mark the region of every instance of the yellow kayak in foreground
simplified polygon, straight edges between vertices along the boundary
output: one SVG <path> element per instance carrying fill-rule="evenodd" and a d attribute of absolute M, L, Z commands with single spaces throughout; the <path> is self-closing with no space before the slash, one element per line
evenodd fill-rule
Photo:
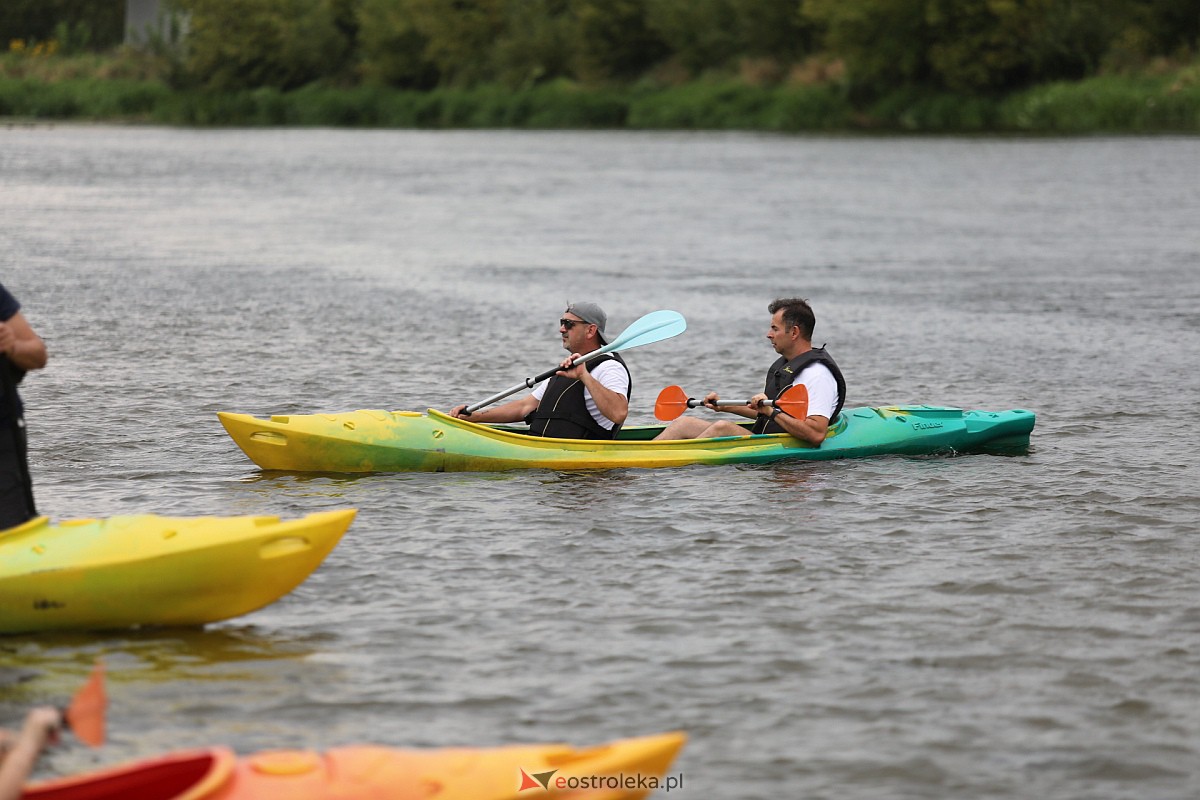
<path fill-rule="evenodd" d="M 22 796 L 28 800 L 260 800 L 539 800 L 546 798 L 585 800 L 640 800 L 658 789 L 669 791 L 682 788 L 683 774 L 666 774 L 687 738 L 681 732 L 619 740 L 592 748 L 576 749 L 564 744 L 517 745 L 485 749 L 406 750 L 374 746 L 343 747 L 320 753 L 309 751 L 268 751 L 240 758 L 225 747 L 173 753 L 96 772 L 27 786 Z"/>
<path fill-rule="evenodd" d="M 288 522 L 272 516 L 170 518 L 153 515 L 118 516 L 107 519 L 82 519 L 51 523 L 45 516 L 0 532 L 0 633 L 117 628 L 135 626 L 196 626 L 242 615 L 271 603 L 294 589 L 324 560 L 348 528 L 356 512 L 352 509 L 311 514 Z"/>

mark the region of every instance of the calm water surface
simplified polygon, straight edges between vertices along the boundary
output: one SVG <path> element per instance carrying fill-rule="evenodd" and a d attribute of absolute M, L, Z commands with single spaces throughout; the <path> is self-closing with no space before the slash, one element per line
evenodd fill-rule
<path fill-rule="evenodd" d="M 1200 139 L 1176 138 L 1040 140 L 800 138 L 730 135 L 31 127 L 0 130 L 0 277 L 51 347 L 52 363 L 23 384 L 40 510 L 56 518 L 139 513 L 292 515 L 355 506 L 361 515 L 321 569 L 294 593 L 258 613 L 204 629 L 0 638 L 0 720 L 12 724 L 28 704 L 65 699 L 99 655 L 110 665 L 110 744 L 98 752 L 63 746 L 41 761 L 42 777 L 182 747 L 221 743 L 243 751 L 367 741 L 400 746 L 453 746 L 560 740 L 581 744 L 675 728 L 688 731 L 682 796 L 701 798 L 1192 798 L 1200 795 L 1200 466 L 1192 407 L 1200 391 Z M 560 358 L 555 322 L 568 299 L 597 299 L 615 332 L 655 308 L 678 309 L 690 322 L 685 336 L 632 352 L 634 422 L 650 422 L 654 396 L 664 385 L 750 395 L 773 355 L 763 337 L 770 298 L 805 295 L 818 312 L 817 343 L 827 343 L 850 378 L 850 405 L 918 403 L 1039 412 L 1029 454 L 580 473 L 307 476 L 259 472 L 222 432 L 214 412 L 306 413 L 364 408 L 423 409 L 479 400 Z"/>

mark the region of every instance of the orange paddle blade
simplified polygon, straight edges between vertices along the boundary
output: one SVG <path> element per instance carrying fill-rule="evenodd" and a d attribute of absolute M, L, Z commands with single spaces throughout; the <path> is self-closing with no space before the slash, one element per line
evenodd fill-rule
<path fill-rule="evenodd" d="M 102 662 L 97 661 L 89 679 L 72 699 L 66 713 L 66 722 L 76 737 L 89 746 L 98 747 L 105 742 L 105 713 L 107 702 L 104 680 L 104 670 Z"/>
<path fill-rule="evenodd" d="M 804 420 L 808 415 L 808 396 L 807 387 L 802 384 L 797 384 L 789 388 L 773 401 L 772 405 L 793 417 Z"/>
<path fill-rule="evenodd" d="M 655 404 L 654 414 L 657 419 L 665 421 L 671 421 L 681 416 L 689 406 L 689 399 L 685 391 L 680 386 L 675 385 L 664 388 L 659 394 Z"/>

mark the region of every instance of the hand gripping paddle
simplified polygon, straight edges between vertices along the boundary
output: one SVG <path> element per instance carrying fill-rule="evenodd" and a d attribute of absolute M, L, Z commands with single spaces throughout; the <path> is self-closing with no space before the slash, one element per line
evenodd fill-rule
<path fill-rule="evenodd" d="M 677 312 L 668 310 L 660 310 L 646 315 L 634 322 L 612 342 L 573 361 L 571 366 L 576 366 L 601 355 L 612 352 L 617 352 L 653 343 L 677 336 L 686 330 L 686 322 L 683 316 Z M 554 375 L 562 368 L 557 366 L 486 399 L 466 407 L 462 413 L 468 414 L 527 388 L 532 388 L 542 381 Z"/>

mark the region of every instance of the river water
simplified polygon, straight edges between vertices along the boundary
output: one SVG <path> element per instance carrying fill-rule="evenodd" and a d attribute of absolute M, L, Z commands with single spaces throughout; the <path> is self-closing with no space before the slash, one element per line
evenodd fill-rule
<path fill-rule="evenodd" d="M 1193 798 L 1200 795 L 1200 465 L 1192 406 L 1200 392 L 1200 138 L 997 139 L 784 137 L 737 134 L 227 130 L 44 126 L 0 129 L 0 276 L 51 349 L 51 365 L 23 383 L 40 511 L 57 519 L 135 513 L 297 515 L 354 506 L 360 517 L 322 567 L 294 593 L 260 612 L 203 629 L 0 638 L 0 718 L 11 724 L 30 703 L 64 700 L 100 655 L 110 668 L 110 743 L 100 751 L 57 747 L 39 765 L 42 778 L 185 746 L 227 744 L 242 752 L 366 741 L 399 746 L 459 746 L 559 740 L 581 745 L 664 730 L 687 730 L 682 796 L 701 798 Z M 560 359 L 556 321 L 568 300 L 593 299 L 608 309 L 612 332 L 661 307 L 686 315 L 686 335 L 627 353 L 634 376 L 633 422 L 648 422 L 660 387 L 752 394 L 773 355 L 764 337 L 770 299 L 804 295 L 817 310 L 817 333 L 849 376 L 849 405 L 920 403 L 1039 413 L 1028 454 L 575 473 L 300 475 L 259 472 L 221 430 L 215 412 L 309 413 L 360 408 L 423 409 L 479 400 Z"/>

